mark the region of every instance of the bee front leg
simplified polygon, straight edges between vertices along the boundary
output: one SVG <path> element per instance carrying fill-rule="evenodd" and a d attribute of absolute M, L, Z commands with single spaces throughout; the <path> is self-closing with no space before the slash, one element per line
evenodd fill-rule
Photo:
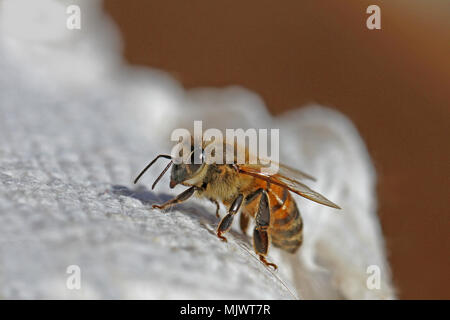
<path fill-rule="evenodd" d="M 168 201 L 161 205 L 157 205 L 157 204 L 152 205 L 152 208 L 164 209 L 166 208 L 182 202 L 185 201 L 191 197 L 197 189 L 197 187 L 196 186 L 192 186 L 174 198 Z"/>
<path fill-rule="evenodd" d="M 267 266 L 272 266 L 275 271 L 278 267 L 274 264 L 267 261 L 265 257 L 267 254 L 269 245 L 269 241 L 268 228 L 270 224 L 270 208 L 267 193 L 265 190 L 263 190 L 261 196 L 259 204 L 258 211 L 255 218 L 255 225 L 253 236 L 253 243 L 255 252 L 259 255 L 260 260 Z"/>
<path fill-rule="evenodd" d="M 227 215 L 223 218 L 219 224 L 217 231 L 217 235 L 221 240 L 226 242 L 228 240 L 221 234 L 226 232 L 230 229 L 235 215 L 238 211 L 243 201 L 244 197 L 241 193 L 238 196 L 233 202 L 231 206 Z"/>

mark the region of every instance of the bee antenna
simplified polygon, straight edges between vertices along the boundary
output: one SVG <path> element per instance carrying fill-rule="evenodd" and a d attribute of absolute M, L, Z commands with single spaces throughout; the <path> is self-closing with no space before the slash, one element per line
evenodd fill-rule
<path fill-rule="evenodd" d="M 163 154 L 159 155 L 146 166 L 135 179 L 134 182 L 135 185 L 141 177 L 156 161 L 161 157 L 168 159 L 172 159 L 170 155 L 166 155 Z M 164 172 L 168 169 L 166 168 Z M 171 162 L 172 164 L 172 161 Z"/>
<path fill-rule="evenodd" d="M 167 171 L 173 163 L 173 161 L 170 161 L 168 164 L 158 177 L 155 181 L 152 186 L 152 190 L 153 190 L 155 186 L 159 181 L 162 177 Z"/>

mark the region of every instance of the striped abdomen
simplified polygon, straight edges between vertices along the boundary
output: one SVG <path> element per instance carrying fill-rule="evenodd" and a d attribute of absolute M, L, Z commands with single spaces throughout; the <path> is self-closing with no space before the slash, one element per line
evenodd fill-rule
<path fill-rule="evenodd" d="M 273 245 L 289 252 L 293 253 L 301 246 L 303 238 L 303 224 L 301 216 L 296 204 L 290 193 L 287 189 L 272 184 L 268 190 L 269 202 L 271 209 L 271 222 L 270 229 L 271 241 Z"/>

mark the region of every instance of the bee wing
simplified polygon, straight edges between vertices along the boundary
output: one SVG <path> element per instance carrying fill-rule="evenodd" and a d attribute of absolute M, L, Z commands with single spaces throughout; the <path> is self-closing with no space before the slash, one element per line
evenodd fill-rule
<path fill-rule="evenodd" d="M 288 166 L 280 163 L 278 163 L 279 170 L 278 172 L 283 176 L 288 177 L 288 175 L 291 179 L 298 180 L 308 179 L 309 180 L 316 181 L 316 178 L 308 174 L 301 171 Z"/>
<path fill-rule="evenodd" d="M 315 179 L 310 176 L 302 172 L 284 165 L 280 165 L 279 170 L 276 174 L 272 175 L 261 170 L 265 166 L 253 164 L 246 164 L 242 165 L 238 165 L 239 171 L 240 173 L 249 175 L 286 188 L 291 191 L 301 196 L 313 201 L 334 208 L 339 209 L 341 208 L 320 194 L 311 189 L 307 186 L 299 181 L 298 180 L 299 177 L 305 179 Z"/>

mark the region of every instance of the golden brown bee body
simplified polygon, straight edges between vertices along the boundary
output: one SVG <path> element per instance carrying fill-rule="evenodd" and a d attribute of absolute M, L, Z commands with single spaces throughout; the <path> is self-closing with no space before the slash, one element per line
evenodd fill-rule
<path fill-rule="evenodd" d="M 201 181 L 197 182 L 197 187 L 205 186 L 205 188 L 198 192 L 198 196 L 202 196 L 208 199 L 222 202 L 229 210 L 234 200 L 242 193 L 244 200 L 241 207 L 240 224 L 241 230 L 245 233 L 247 231 L 250 217 L 255 218 L 259 208 L 259 203 L 258 190 L 264 189 L 267 193 L 269 202 L 270 216 L 270 222 L 267 230 L 272 244 L 293 254 L 300 246 L 302 242 L 302 219 L 296 204 L 288 189 L 254 177 L 236 171 L 232 166 L 226 165 L 211 165 L 206 169 L 206 173 Z"/>
<path fill-rule="evenodd" d="M 316 202 L 335 208 L 339 207 L 321 195 L 310 189 L 298 180 L 303 179 L 314 179 L 299 171 L 280 164 L 278 173 L 271 175 L 262 172 L 261 167 L 257 165 L 217 164 L 186 164 L 182 163 L 173 165 L 171 173 L 170 187 L 172 188 L 179 184 L 190 187 L 183 193 L 161 205 L 153 205 L 154 208 L 163 209 L 186 200 L 193 195 L 208 199 L 217 205 L 216 215 L 218 216 L 219 202 L 223 203 L 227 209 L 227 213 L 221 220 L 217 228 L 217 235 L 221 240 L 227 241 L 223 234 L 230 229 L 235 215 L 240 212 L 240 226 L 243 232 L 247 231 L 250 218 L 254 218 L 255 226 L 253 232 L 253 246 L 260 259 L 265 265 L 277 268 L 275 264 L 267 262 L 266 257 L 270 243 L 290 253 L 295 253 L 302 243 L 303 237 L 303 222 L 297 206 L 292 196 L 291 191 Z M 149 164 L 134 181 L 136 182 L 145 171 L 149 167 L 160 157 L 172 158 L 166 155 L 161 155 Z M 172 164 L 172 161 L 154 183 L 153 187 Z"/>
<path fill-rule="evenodd" d="M 264 181 L 258 181 L 255 177 L 254 186 L 254 190 L 261 188 L 266 188 L 268 195 L 271 214 L 271 219 L 268 231 L 272 245 L 291 253 L 295 253 L 302 243 L 303 237 L 303 222 L 298 208 L 293 198 L 288 189 L 276 185 L 272 185 L 268 182 Z M 241 229 L 245 233 L 248 223 L 248 216 L 254 218 L 258 208 L 258 203 L 257 199 L 253 199 L 244 206 L 241 213 L 240 222 Z"/>

